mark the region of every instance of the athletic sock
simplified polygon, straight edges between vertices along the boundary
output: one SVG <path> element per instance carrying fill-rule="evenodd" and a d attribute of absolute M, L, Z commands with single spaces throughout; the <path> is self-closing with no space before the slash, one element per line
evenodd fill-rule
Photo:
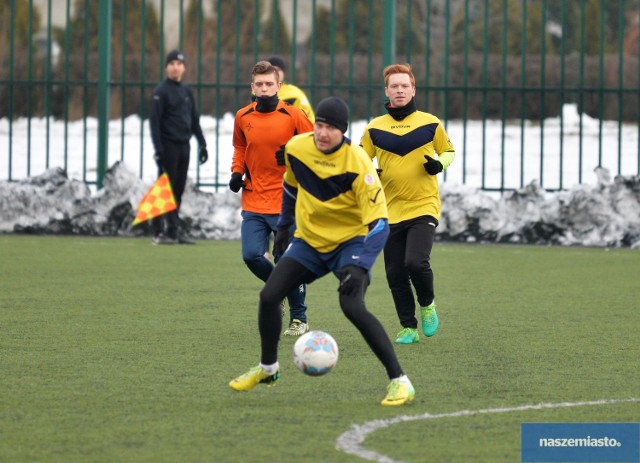
<path fill-rule="evenodd" d="M 266 365 L 262 363 L 259 364 L 263 370 L 263 371 L 269 375 L 275 374 L 279 369 L 279 362 L 275 362 L 275 363 L 270 365 Z"/>

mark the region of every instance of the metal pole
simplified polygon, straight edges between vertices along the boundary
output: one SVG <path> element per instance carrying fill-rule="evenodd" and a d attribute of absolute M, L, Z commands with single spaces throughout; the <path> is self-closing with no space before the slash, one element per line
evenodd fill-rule
<path fill-rule="evenodd" d="M 395 63 L 396 57 L 396 0 L 384 0 L 383 25 L 383 67 Z"/>
<path fill-rule="evenodd" d="M 108 140 L 110 108 L 109 104 L 110 96 L 110 87 L 109 89 L 111 71 L 110 67 L 111 61 L 111 14 L 112 0 L 99 0 L 99 26 L 98 49 L 99 53 L 98 74 L 98 149 L 97 172 L 97 189 L 101 189 L 103 185 L 103 180 L 106 170 L 106 166 L 108 158 Z"/>

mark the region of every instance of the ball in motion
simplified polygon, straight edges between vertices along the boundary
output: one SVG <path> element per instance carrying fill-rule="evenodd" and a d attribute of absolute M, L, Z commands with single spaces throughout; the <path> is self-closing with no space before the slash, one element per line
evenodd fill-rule
<path fill-rule="evenodd" d="M 336 364 L 339 356 L 339 351 L 337 343 L 331 335 L 322 331 L 317 330 L 308 332 L 303 335 L 295 342 L 293 355 L 295 364 L 299 370 L 308 375 L 313 376 L 321 376 L 331 371 Z"/>

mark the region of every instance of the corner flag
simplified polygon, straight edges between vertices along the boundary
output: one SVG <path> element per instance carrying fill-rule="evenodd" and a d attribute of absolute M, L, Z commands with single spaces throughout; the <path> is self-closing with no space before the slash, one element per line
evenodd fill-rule
<path fill-rule="evenodd" d="M 168 175 L 163 173 L 145 195 L 142 199 L 138 207 L 136 216 L 131 226 L 133 226 L 176 209 L 177 206 Z"/>

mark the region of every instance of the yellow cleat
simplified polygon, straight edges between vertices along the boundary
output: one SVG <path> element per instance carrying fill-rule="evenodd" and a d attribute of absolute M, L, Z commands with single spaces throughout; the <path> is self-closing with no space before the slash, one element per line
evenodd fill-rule
<path fill-rule="evenodd" d="M 415 395 L 415 390 L 410 381 L 406 380 L 401 382 L 399 378 L 392 380 L 387 389 L 387 395 L 381 403 L 384 406 L 396 406 L 403 405 L 413 400 Z"/>
<path fill-rule="evenodd" d="M 248 391 L 252 389 L 256 386 L 261 383 L 265 384 L 270 387 L 274 385 L 276 381 L 280 378 L 280 373 L 278 370 L 273 374 L 267 374 L 259 365 L 252 368 L 247 372 L 240 376 L 232 380 L 229 384 L 231 388 L 237 391 Z"/>
<path fill-rule="evenodd" d="M 284 336 L 299 336 L 309 331 L 309 325 L 305 322 L 303 322 L 298 319 L 293 319 L 284 333 Z"/>

